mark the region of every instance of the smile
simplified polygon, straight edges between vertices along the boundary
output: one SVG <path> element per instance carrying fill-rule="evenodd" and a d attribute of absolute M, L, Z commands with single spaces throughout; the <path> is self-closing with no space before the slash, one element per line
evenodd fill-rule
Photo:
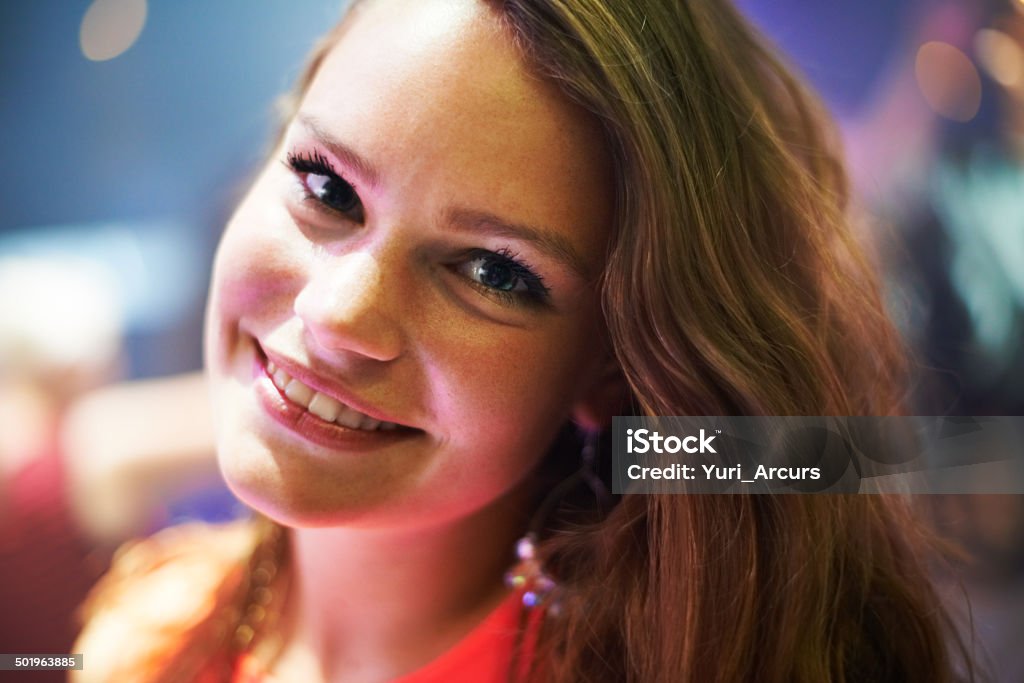
<path fill-rule="evenodd" d="M 268 361 L 266 366 L 267 372 L 274 384 L 291 402 L 300 406 L 325 422 L 334 423 L 346 428 L 367 431 L 391 431 L 398 428 L 398 424 L 377 420 L 357 411 L 334 398 L 315 390 L 275 365 L 272 361 Z"/>
<path fill-rule="evenodd" d="M 370 405 L 358 402 L 358 398 L 349 396 L 344 387 L 335 387 L 331 380 L 318 375 L 303 365 L 278 358 L 271 359 L 259 346 L 253 357 L 253 374 L 255 394 L 265 413 L 277 423 L 306 440 L 337 452 L 366 452 L 425 436 L 425 431 L 397 421 L 396 416 Z"/>

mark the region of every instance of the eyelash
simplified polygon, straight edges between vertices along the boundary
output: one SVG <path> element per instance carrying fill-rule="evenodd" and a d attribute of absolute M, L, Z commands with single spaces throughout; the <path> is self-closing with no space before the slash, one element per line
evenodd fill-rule
<path fill-rule="evenodd" d="M 512 277 L 526 287 L 524 291 L 510 291 L 496 288 L 464 275 L 469 283 L 482 294 L 495 300 L 499 303 L 511 307 L 521 305 L 540 307 L 548 305 L 550 297 L 550 290 L 546 285 L 542 276 L 520 257 L 509 248 L 504 247 L 496 251 L 477 249 L 470 251 L 460 265 L 464 267 L 478 260 L 486 259 L 508 268 Z"/>
<path fill-rule="evenodd" d="M 315 205 L 318 210 L 341 216 L 359 223 L 363 223 L 362 203 L 354 186 L 338 173 L 322 153 L 315 151 L 311 153 L 288 152 L 286 165 L 302 182 L 305 199 Z M 526 290 L 511 291 L 489 286 L 462 273 L 462 275 L 478 292 L 504 306 L 513 307 L 521 305 L 540 307 L 549 304 L 550 292 L 541 275 L 509 248 L 504 247 L 496 251 L 481 249 L 471 249 L 453 270 L 457 271 L 479 260 L 490 259 L 492 264 L 508 268 L 515 281 L 524 285 Z M 309 175 L 322 176 L 333 182 L 341 183 L 351 191 L 357 206 L 352 209 L 344 209 L 330 205 L 309 187 L 308 180 Z M 352 213 L 358 207 L 358 213 Z"/>
<path fill-rule="evenodd" d="M 311 153 L 302 153 L 290 152 L 287 156 L 286 166 L 299 178 L 302 183 L 306 199 L 320 209 L 335 215 L 340 215 L 361 224 L 364 219 L 361 200 L 356 190 L 355 186 L 335 171 L 333 167 L 322 153 L 316 151 Z M 309 184 L 309 176 L 321 176 L 332 182 L 343 185 L 341 189 L 351 192 L 351 198 L 346 200 L 346 204 L 354 202 L 354 206 L 346 207 L 333 206 L 323 196 L 316 194 Z"/>

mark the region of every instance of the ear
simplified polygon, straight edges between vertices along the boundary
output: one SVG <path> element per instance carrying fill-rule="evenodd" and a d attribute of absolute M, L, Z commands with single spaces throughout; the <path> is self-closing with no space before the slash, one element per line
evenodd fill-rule
<path fill-rule="evenodd" d="M 580 391 L 579 399 L 572 409 L 571 415 L 573 422 L 586 431 L 599 431 L 610 428 L 613 416 L 629 414 L 631 402 L 628 385 L 618 361 L 612 355 L 592 375 L 593 379 Z"/>

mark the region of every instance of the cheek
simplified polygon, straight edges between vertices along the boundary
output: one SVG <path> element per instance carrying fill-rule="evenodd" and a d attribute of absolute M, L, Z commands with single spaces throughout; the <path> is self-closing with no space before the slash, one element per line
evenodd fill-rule
<path fill-rule="evenodd" d="M 214 265 L 207 333 L 211 336 L 225 334 L 242 321 L 255 321 L 286 315 L 291 309 L 291 302 L 302 281 L 305 269 L 302 241 L 296 238 L 295 228 L 288 213 L 275 202 L 261 201 L 261 186 L 257 185 L 239 207 L 227 226 L 218 248 Z"/>
<path fill-rule="evenodd" d="M 447 349 L 459 349 L 459 353 L 437 354 L 433 360 L 435 386 L 442 385 L 444 390 L 434 393 L 435 409 L 444 424 L 453 426 L 450 438 L 465 448 L 475 448 L 482 454 L 506 449 L 517 451 L 515 459 L 541 457 L 557 431 L 569 416 L 590 368 L 594 366 L 594 326 L 592 313 L 568 319 L 543 331 L 501 330 L 477 337 L 469 334 L 458 343 L 447 343 Z"/>

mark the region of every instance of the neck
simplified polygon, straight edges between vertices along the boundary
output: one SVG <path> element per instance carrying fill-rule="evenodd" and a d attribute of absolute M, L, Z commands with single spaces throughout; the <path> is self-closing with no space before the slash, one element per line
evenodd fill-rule
<path fill-rule="evenodd" d="M 501 578 L 513 561 L 513 543 L 523 533 L 521 494 L 513 494 L 466 518 L 425 528 L 384 530 L 342 528 L 298 529 L 292 530 L 292 592 L 288 601 L 291 607 L 284 623 L 285 645 L 275 670 L 303 671 L 302 679 L 337 682 L 390 680 L 422 666 L 451 647 L 485 617 L 507 594 Z"/>

